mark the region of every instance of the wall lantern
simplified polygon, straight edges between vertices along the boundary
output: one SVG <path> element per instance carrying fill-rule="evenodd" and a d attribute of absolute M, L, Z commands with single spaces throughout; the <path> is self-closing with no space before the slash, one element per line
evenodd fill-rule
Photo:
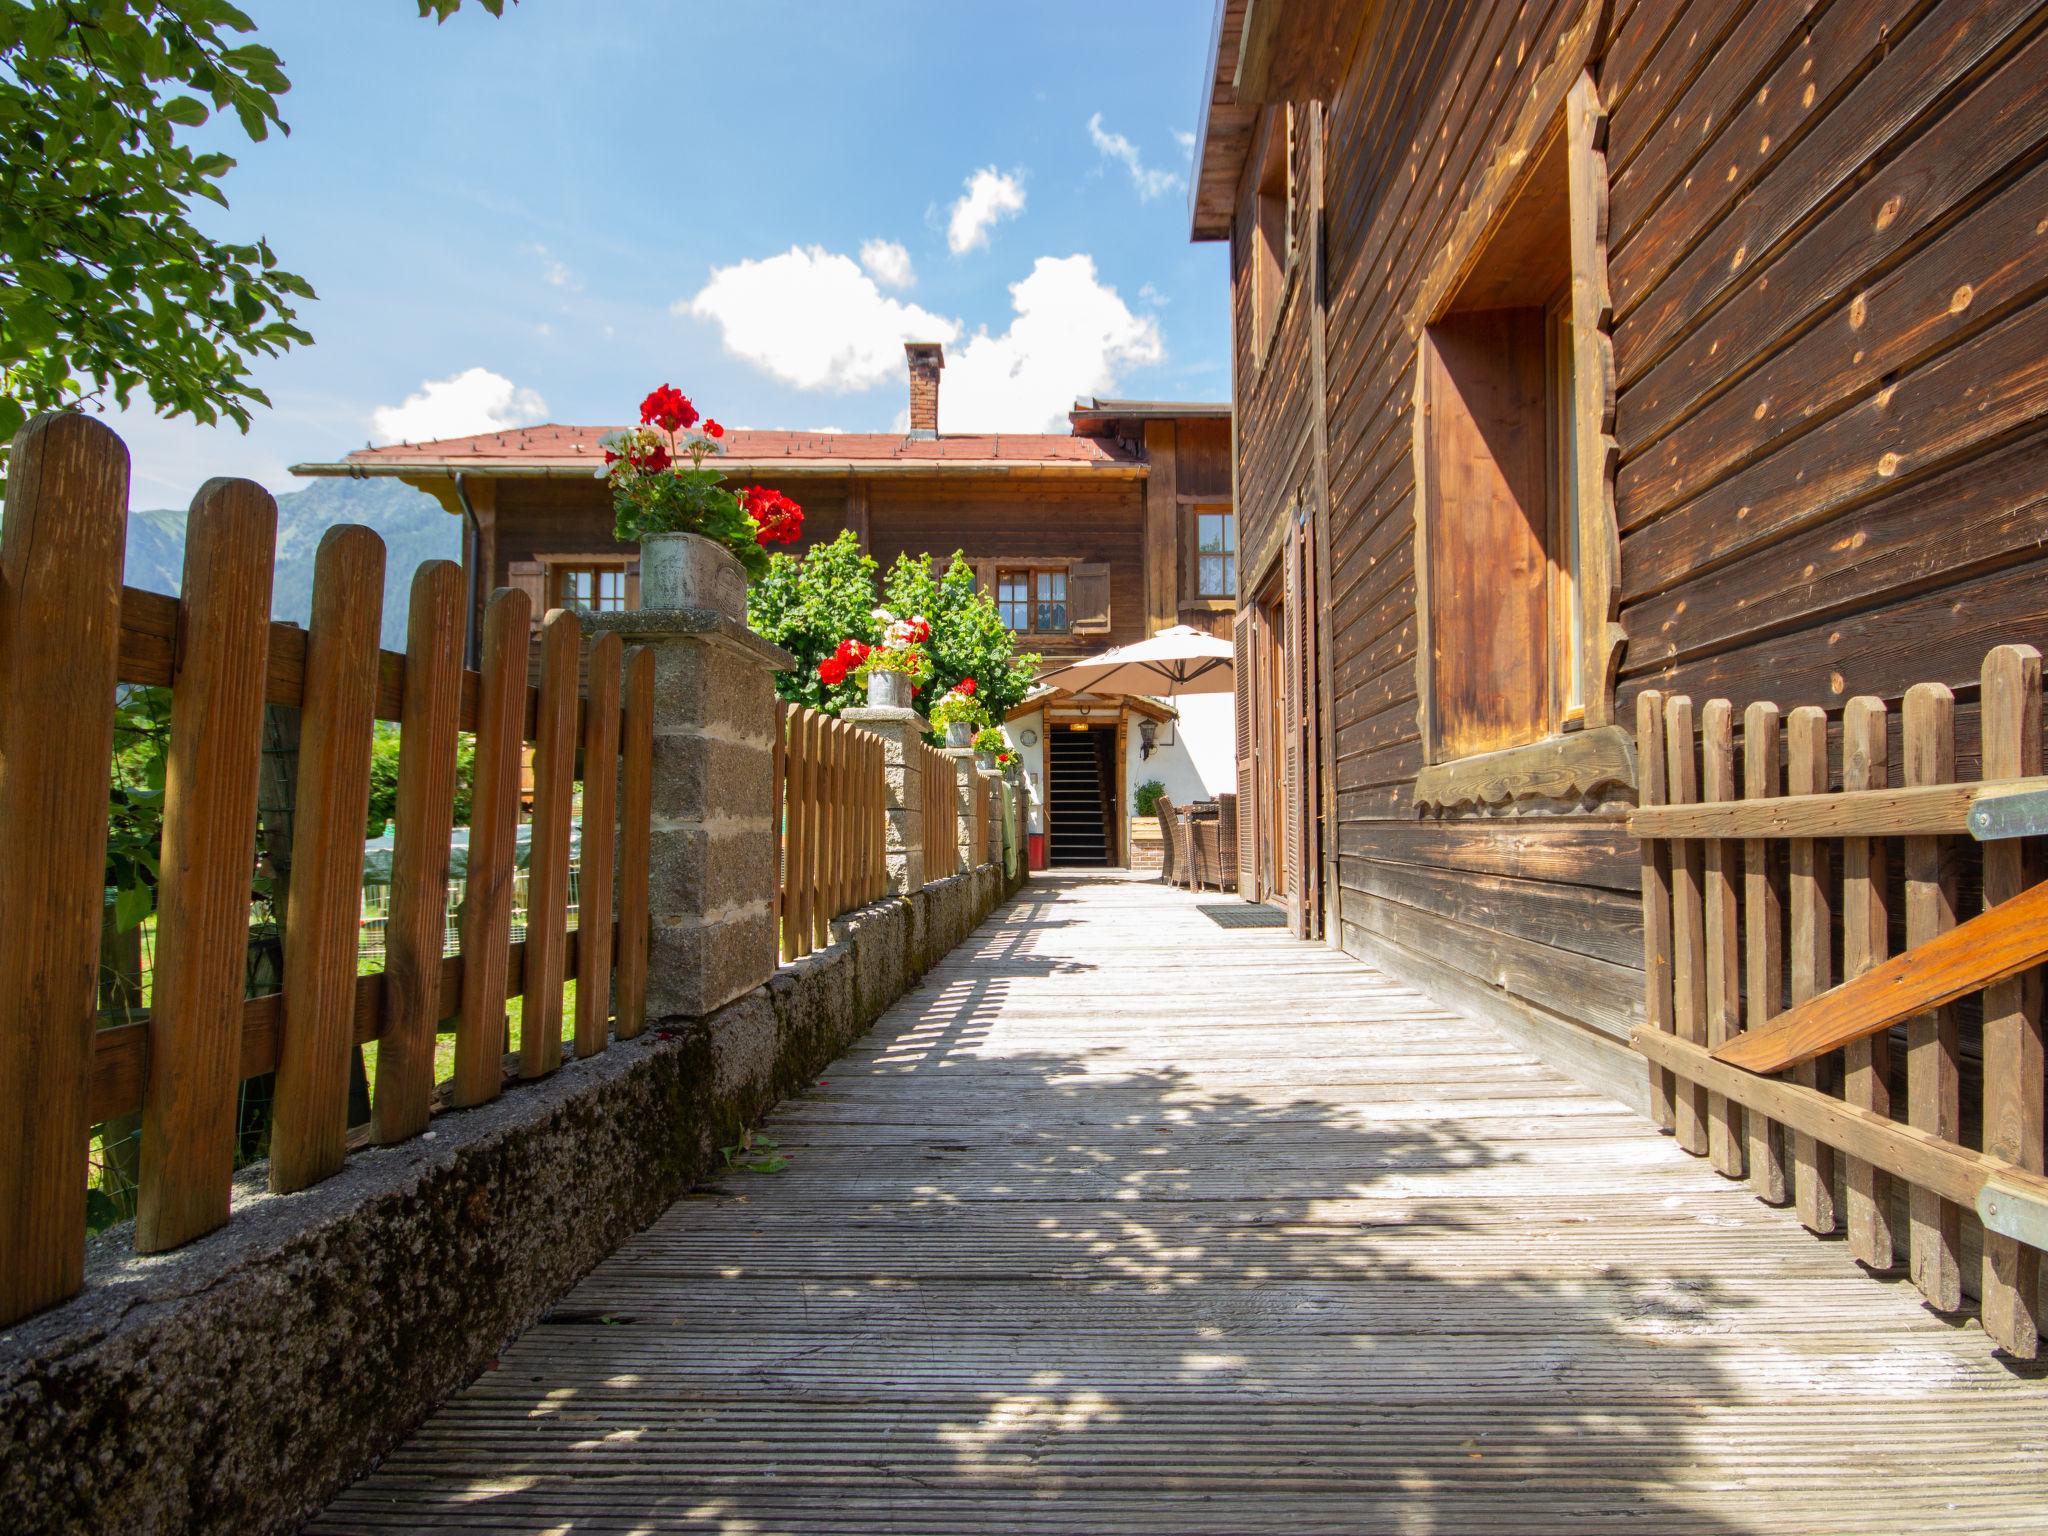
<path fill-rule="evenodd" d="M 1149 718 L 1142 718 L 1139 723 L 1139 727 L 1141 760 L 1148 759 L 1157 748 L 1158 722 Z"/>

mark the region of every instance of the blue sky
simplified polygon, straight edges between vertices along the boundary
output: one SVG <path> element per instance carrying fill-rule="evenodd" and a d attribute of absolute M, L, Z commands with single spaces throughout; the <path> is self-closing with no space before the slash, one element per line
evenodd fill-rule
<path fill-rule="evenodd" d="M 653 383 L 672 381 L 730 426 L 891 430 L 904 413 L 902 339 L 946 340 L 942 428 L 1045 429 L 1077 392 L 1223 400 L 1230 388 L 1224 250 L 1188 243 L 1185 180 L 1210 16 L 1199 0 L 1130 0 L 1123 4 L 748 0 L 524 0 L 498 21 L 471 6 L 440 27 L 416 18 L 411 0 L 243 0 L 294 82 L 282 106 L 293 133 L 256 146 L 217 135 L 240 160 L 210 230 L 242 239 L 261 233 L 321 294 L 301 315 L 317 343 L 258 368 L 273 404 L 247 436 L 129 414 L 116 423 L 134 450 L 136 506 L 180 506 L 209 474 L 239 474 L 290 490 L 289 462 L 333 458 L 374 438 L 421 438 L 528 421 L 619 422 Z"/>

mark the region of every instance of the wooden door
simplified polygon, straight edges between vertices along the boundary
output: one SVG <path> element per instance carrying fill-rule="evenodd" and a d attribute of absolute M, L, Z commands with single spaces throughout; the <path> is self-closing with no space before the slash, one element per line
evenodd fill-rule
<path fill-rule="evenodd" d="M 1321 932 L 1321 824 L 1320 697 L 1317 637 L 1317 584 L 1311 520 L 1299 515 L 1291 521 L 1285 545 L 1283 635 L 1279 649 L 1284 673 L 1282 696 L 1284 799 L 1284 885 L 1292 932 L 1301 938 L 1317 938 Z"/>

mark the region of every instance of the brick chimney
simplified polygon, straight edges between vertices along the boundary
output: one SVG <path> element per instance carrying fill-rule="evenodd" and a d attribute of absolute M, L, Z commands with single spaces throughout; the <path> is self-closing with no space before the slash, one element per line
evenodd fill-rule
<path fill-rule="evenodd" d="M 914 438 L 933 439 L 938 435 L 938 416 L 940 373 L 945 364 L 942 344 L 927 342 L 906 342 L 905 347 L 909 377 L 909 435 Z"/>

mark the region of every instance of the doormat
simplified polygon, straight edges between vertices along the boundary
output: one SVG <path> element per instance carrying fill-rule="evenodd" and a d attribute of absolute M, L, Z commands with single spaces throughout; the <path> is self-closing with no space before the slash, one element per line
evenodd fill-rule
<path fill-rule="evenodd" d="M 1288 919 L 1285 911 L 1269 905 L 1240 902 L 1215 904 L 1198 904 L 1197 910 L 1221 928 L 1286 928 Z"/>

